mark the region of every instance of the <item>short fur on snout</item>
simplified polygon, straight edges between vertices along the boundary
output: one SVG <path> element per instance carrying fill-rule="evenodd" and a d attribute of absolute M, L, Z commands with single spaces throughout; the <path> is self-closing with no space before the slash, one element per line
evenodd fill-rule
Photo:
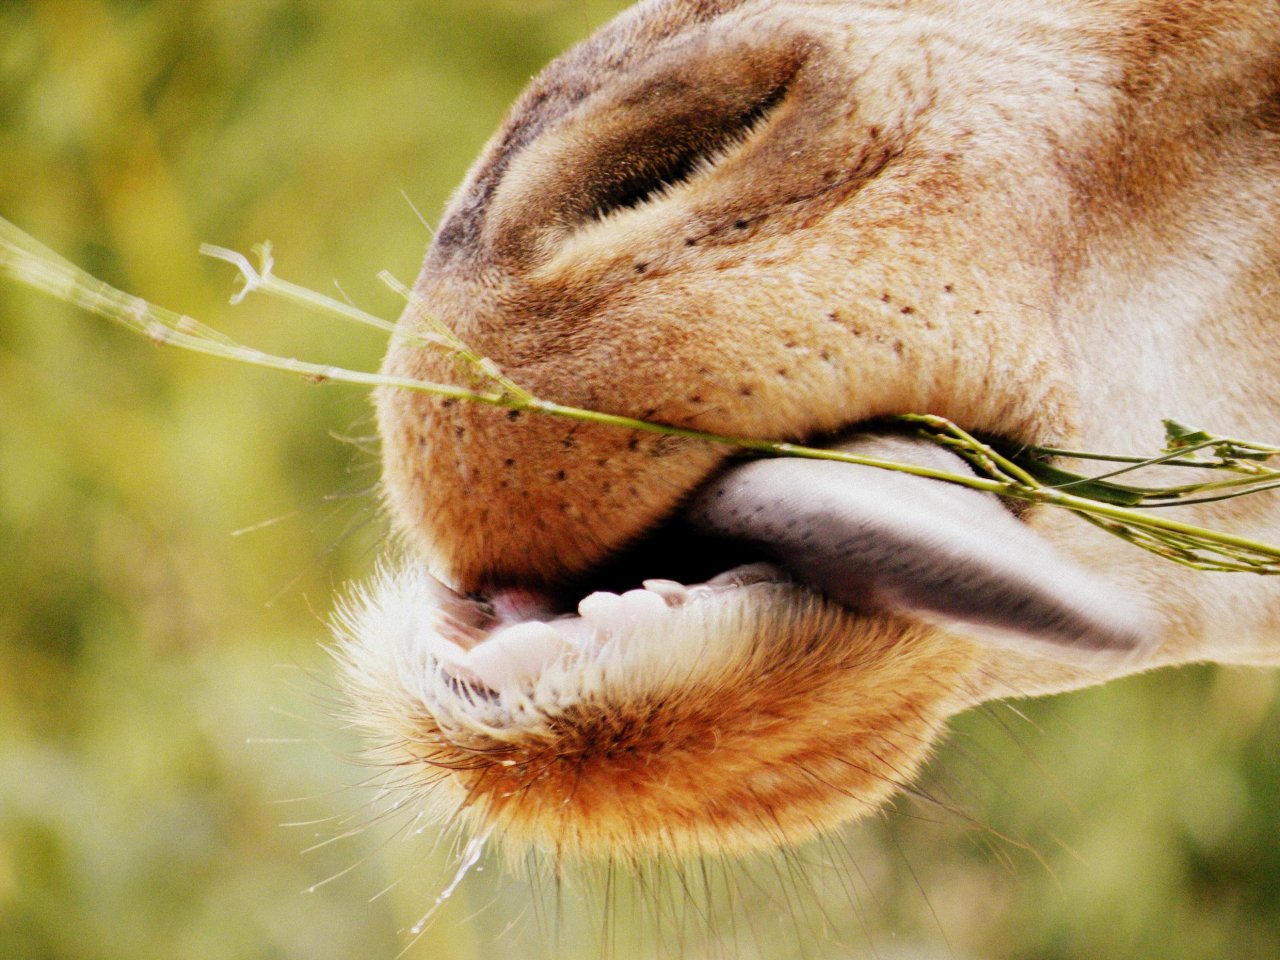
<path fill-rule="evenodd" d="M 452 200 L 416 285 L 419 302 L 526 389 L 559 402 L 723 433 L 788 439 L 822 437 L 896 412 L 931 412 L 1003 439 L 1125 453 L 1151 450 L 1165 416 L 1240 435 L 1273 435 L 1280 373 L 1280 110 L 1280 4 L 1248 2 L 920 2 L 898 7 L 828 0 L 659 0 L 642 3 L 549 67 L 521 97 Z M 552 849 L 622 853 L 721 848 L 795 840 L 869 809 L 912 776 L 951 713 L 992 697 L 1065 689 L 1134 670 L 1195 660 L 1272 663 L 1280 659 L 1280 601 L 1270 580 L 1183 570 L 1099 533 L 1073 517 L 1033 512 L 1023 519 L 1052 546 L 1155 614 L 1160 642 L 1140 660 L 1085 666 L 978 644 L 965 631 L 839 606 L 800 585 L 755 585 L 583 649 L 551 650 L 499 689 L 482 689 L 449 664 L 453 647 L 484 644 L 485 599 L 569 593 L 602 565 L 663 525 L 725 464 L 725 449 L 515 414 L 386 389 L 377 396 L 387 500 L 408 557 L 350 617 L 344 656 L 358 714 L 388 756 L 448 816 L 465 814 Z M 383 367 L 392 376 L 457 381 L 461 365 L 413 341 L 422 320 L 411 307 Z M 1188 519 L 1280 538 L 1280 516 L 1270 501 L 1189 510 Z M 470 592 L 464 631 L 447 611 Z"/>

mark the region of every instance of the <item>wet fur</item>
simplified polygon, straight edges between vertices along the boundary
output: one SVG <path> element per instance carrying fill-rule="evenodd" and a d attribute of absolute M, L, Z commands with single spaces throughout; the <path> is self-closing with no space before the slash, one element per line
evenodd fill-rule
<path fill-rule="evenodd" d="M 1004 438 L 1119 452 L 1151 450 L 1164 416 L 1226 433 L 1275 439 L 1280 371 L 1280 5 L 1275 3 L 1103 2 L 1022 3 L 664 2 L 641 3 L 535 79 L 453 199 L 415 289 L 434 314 L 526 388 L 560 402 L 720 432 L 808 438 L 902 411 L 930 411 Z M 950 715 L 986 699 L 1066 689 L 1157 666 L 1204 660 L 1280 662 L 1280 598 L 1273 580 L 1181 570 L 1061 515 L 1035 511 L 1025 518 L 1045 538 L 1158 612 L 1161 644 L 1143 660 L 1082 666 L 984 647 L 946 630 L 843 610 L 797 589 L 768 591 L 690 628 L 690 636 L 717 635 L 716 660 L 699 661 L 696 641 L 652 636 L 599 665 L 559 664 L 532 690 L 498 692 L 522 720 L 485 727 L 420 646 L 423 621 L 397 574 L 388 574 L 350 620 L 344 658 L 358 718 L 444 817 L 465 816 L 549 849 L 632 856 L 793 842 L 871 809 L 913 776 Z M 567 583 L 661 522 L 723 463 L 724 450 L 384 390 L 378 398 L 387 500 L 409 557 L 459 592 Z M 1262 496 L 1187 515 L 1280 541 L 1280 509 Z M 387 374 L 458 381 L 459 364 L 403 339 L 387 355 Z"/>

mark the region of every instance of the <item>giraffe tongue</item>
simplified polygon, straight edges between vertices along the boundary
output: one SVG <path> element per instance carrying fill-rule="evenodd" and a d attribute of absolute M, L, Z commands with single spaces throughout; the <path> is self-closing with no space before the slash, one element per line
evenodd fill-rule
<path fill-rule="evenodd" d="M 952 628 L 988 642 L 1063 659 L 1085 654 L 1137 652 L 1148 640 L 1144 611 L 1118 589 L 1061 556 L 1000 504 L 997 496 L 941 481 L 876 468 L 832 461 L 781 458 L 751 461 L 732 467 L 699 493 L 689 508 L 688 519 L 695 530 L 749 543 L 766 551 L 796 579 L 840 603 L 863 612 L 890 611 Z M 839 445 L 842 450 L 964 474 L 972 473 L 964 460 L 928 441 L 892 436 L 864 435 Z"/>

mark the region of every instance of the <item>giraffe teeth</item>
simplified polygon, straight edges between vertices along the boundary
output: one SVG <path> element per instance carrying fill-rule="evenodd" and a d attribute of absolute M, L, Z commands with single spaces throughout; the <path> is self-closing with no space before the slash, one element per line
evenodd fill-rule
<path fill-rule="evenodd" d="M 662 579 L 651 579 L 643 581 L 642 586 L 645 590 L 662 598 L 667 605 L 673 607 L 682 605 L 687 598 L 689 588 L 685 585 L 674 580 Z"/>
<path fill-rule="evenodd" d="M 502 629 L 468 651 L 453 664 L 443 664 L 447 672 L 454 673 L 468 680 L 476 680 L 484 687 L 496 690 L 533 680 L 574 647 L 567 637 L 550 624 L 540 621 L 530 621 Z"/>

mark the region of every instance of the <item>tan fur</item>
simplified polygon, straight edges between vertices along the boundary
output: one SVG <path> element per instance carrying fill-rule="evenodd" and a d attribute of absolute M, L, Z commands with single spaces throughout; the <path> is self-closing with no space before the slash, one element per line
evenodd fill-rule
<path fill-rule="evenodd" d="M 849 2 L 660 0 L 641 4 L 536 78 L 454 198 L 415 289 L 436 316 L 525 387 L 549 399 L 668 423 L 760 437 L 806 438 L 897 412 L 929 411 L 1008 439 L 1120 452 L 1151 450 L 1166 416 L 1226 433 L 1276 439 L 1280 405 L 1280 4 L 1272 2 Z M 730 847 L 797 839 L 868 809 L 912 775 L 950 714 L 985 699 L 1071 688 L 1142 668 L 1199 660 L 1280 663 L 1280 589 L 1268 579 L 1180 570 L 1062 515 L 1037 510 L 1026 518 L 1045 538 L 1158 610 L 1162 643 L 1148 659 L 1091 670 L 976 647 L 942 630 L 843 612 L 794 590 L 763 591 L 725 622 L 741 634 L 733 662 L 710 677 L 679 638 L 652 638 L 688 675 L 611 667 L 589 684 L 566 665 L 556 695 L 531 696 L 526 721 L 483 730 L 447 728 L 406 675 L 410 634 L 394 656 L 380 647 L 378 616 L 362 619 L 347 653 L 358 707 L 394 760 L 436 791 L 436 802 L 548 847 L 626 853 Z M 662 521 L 724 461 L 725 450 L 387 391 L 378 398 L 388 504 L 410 551 L 456 591 L 554 585 L 581 574 Z M 678 152 L 712 153 L 685 182 L 598 218 L 598 198 L 617 199 Z M 1280 508 L 1261 497 L 1187 516 L 1280 541 Z M 386 373 L 457 381 L 457 363 L 403 339 L 387 355 Z"/>

